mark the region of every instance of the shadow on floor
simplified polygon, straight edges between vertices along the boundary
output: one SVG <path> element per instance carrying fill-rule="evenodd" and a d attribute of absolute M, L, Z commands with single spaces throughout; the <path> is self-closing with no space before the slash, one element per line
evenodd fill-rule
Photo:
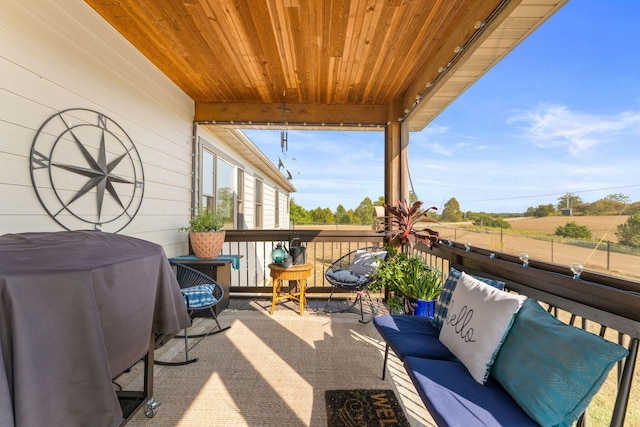
<path fill-rule="evenodd" d="M 229 301 L 229 305 L 227 309 L 234 310 L 264 311 L 269 312 L 271 305 L 271 298 L 263 297 L 238 297 L 232 296 Z M 345 309 L 344 313 L 352 313 L 356 316 L 360 317 L 360 312 L 358 307 L 353 307 L 353 299 L 332 299 L 328 310 L 331 312 L 340 312 Z M 311 298 L 306 301 L 305 312 L 316 313 L 324 312 L 326 304 L 326 299 Z M 275 311 L 286 310 L 299 312 L 299 304 L 295 301 L 282 301 L 276 305 Z M 382 302 L 374 300 L 373 305 L 375 310 L 375 314 L 388 314 L 388 306 Z M 366 320 L 371 316 L 371 306 L 365 301 L 363 309 Z"/>

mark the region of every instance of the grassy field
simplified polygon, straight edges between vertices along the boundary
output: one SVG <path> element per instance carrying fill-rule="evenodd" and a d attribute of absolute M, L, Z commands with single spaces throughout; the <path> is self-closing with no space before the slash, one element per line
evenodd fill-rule
<path fill-rule="evenodd" d="M 593 239 L 599 240 L 603 238 L 612 242 L 618 242 L 615 232 L 617 231 L 617 226 L 626 222 L 629 216 L 574 216 L 570 217 L 562 216 L 551 216 L 549 217 L 535 218 L 529 217 L 506 219 L 511 225 L 513 230 L 517 230 L 535 233 L 542 233 L 550 235 L 554 235 L 557 227 L 566 225 L 569 222 L 573 221 L 582 226 L 586 226 L 591 230 Z"/>
<path fill-rule="evenodd" d="M 532 233 L 539 233 L 551 236 L 554 235 L 557 227 L 566 225 L 569 222 L 574 221 L 580 225 L 587 226 L 592 232 L 593 239 L 600 239 L 604 236 L 607 241 L 618 242 L 615 233 L 617 225 L 625 223 L 630 216 L 551 216 L 549 217 L 535 218 L 531 217 L 509 218 L 505 219 L 511 224 L 513 230 Z M 356 229 L 371 230 L 371 225 L 353 225 L 349 224 L 343 225 L 320 225 L 316 224 L 312 225 L 302 225 L 296 224 L 295 228 L 304 229 Z M 465 227 L 470 226 L 470 222 L 462 223 L 441 223 L 440 226 L 451 228 L 452 227 Z"/>
<path fill-rule="evenodd" d="M 640 264 L 638 256 L 633 254 L 628 248 L 623 248 L 618 245 L 615 233 L 618 224 L 624 223 L 628 217 L 624 216 L 562 217 L 556 216 L 540 218 L 517 218 L 509 219 L 512 229 L 483 229 L 473 226 L 469 223 L 440 223 L 433 228 L 440 233 L 441 239 L 469 243 L 473 246 L 516 254 L 524 252 L 532 259 L 567 265 L 576 262 L 583 264 L 585 269 L 617 275 L 636 280 L 640 279 Z M 593 236 L 591 245 L 554 236 L 556 228 L 570 221 L 574 221 L 580 225 L 588 226 Z M 597 250 L 593 249 L 597 244 Z"/>

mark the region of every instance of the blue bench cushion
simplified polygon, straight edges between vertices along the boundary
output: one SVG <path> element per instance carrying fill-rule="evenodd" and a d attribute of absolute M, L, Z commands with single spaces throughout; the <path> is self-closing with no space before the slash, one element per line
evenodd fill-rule
<path fill-rule="evenodd" d="M 401 361 L 407 356 L 413 356 L 436 359 L 455 359 L 454 355 L 449 351 L 445 345 L 441 343 L 438 337 L 440 331 L 433 326 L 430 321 L 431 317 L 421 316 L 393 315 L 383 315 L 375 316 L 373 321 L 374 325 L 382 337 Z"/>
<path fill-rule="evenodd" d="M 605 380 L 609 371 L 614 365 L 628 354 L 627 349 L 581 329 L 562 323 L 542 308 L 536 300 L 529 298 L 517 315 L 511 330 L 499 352 L 493 368 L 492 374 L 532 418 L 536 419 L 541 425 L 570 426 L 584 411 Z"/>
<path fill-rule="evenodd" d="M 188 308 L 199 308 L 208 306 L 216 303 L 217 301 L 213 294 L 214 289 L 214 285 L 210 284 L 204 284 L 182 289 L 183 298 Z"/>
<path fill-rule="evenodd" d="M 425 359 L 417 357 L 407 356 L 404 361 L 405 368 L 425 405 L 438 425 L 454 427 L 483 426 L 538 426 L 491 376 L 484 385 L 479 384 L 469 374 L 464 365 L 457 361 Z"/>

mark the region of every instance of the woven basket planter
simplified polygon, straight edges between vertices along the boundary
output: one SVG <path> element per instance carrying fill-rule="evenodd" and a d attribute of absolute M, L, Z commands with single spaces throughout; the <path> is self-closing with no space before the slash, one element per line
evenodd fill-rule
<path fill-rule="evenodd" d="M 217 230 L 219 231 L 201 232 L 190 232 L 189 235 L 190 243 L 193 251 L 196 256 L 202 258 L 214 258 L 220 255 L 225 240 L 226 230 Z"/>

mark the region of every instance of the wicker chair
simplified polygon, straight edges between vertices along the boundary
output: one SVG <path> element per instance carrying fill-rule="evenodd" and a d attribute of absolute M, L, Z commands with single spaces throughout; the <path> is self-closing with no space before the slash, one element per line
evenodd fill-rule
<path fill-rule="evenodd" d="M 371 322 L 375 313 L 375 307 L 369 293 L 367 286 L 372 282 L 373 278 L 372 274 L 377 264 L 378 260 L 386 258 L 387 254 L 383 249 L 376 246 L 370 246 L 351 251 L 333 262 L 325 271 L 325 278 L 332 286 L 331 293 L 324 308 L 324 312 L 343 312 L 348 311 L 358 305 L 361 317 L 360 322 L 365 323 Z M 356 297 L 351 305 L 344 309 L 329 310 L 331 300 L 336 289 L 341 289 L 356 293 Z M 368 299 L 372 314 L 371 319 L 364 321 L 363 298 L 365 294 Z"/>
<path fill-rule="evenodd" d="M 179 366 L 197 362 L 198 358 L 189 359 L 189 351 L 195 347 L 202 339 L 210 335 L 216 334 L 229 329 L 229 326 L 222 328 L 217 318 L 214 308 L 222 299 L 224 294 L 223 288 L 212 278 L 201 272 L 187 266 L 177 263 L 170 263 L 175 268 L 177 280 L 180 286 L 185 303 L 189 314 L 192 318 L 196 312 L 208 310 L 216 325 L 206 333 L 191 335 L 188 334 L 188 328 L 184 328 L 184 334 L 174 336 L 174 338 L 184 338 L 185 352 L 185 360 L 177 362 L 167 362 L 159 360 L 153 362 L 160 365 Z M 193 345 L 189 346 L 189 339 L 198 339 Z"/>

